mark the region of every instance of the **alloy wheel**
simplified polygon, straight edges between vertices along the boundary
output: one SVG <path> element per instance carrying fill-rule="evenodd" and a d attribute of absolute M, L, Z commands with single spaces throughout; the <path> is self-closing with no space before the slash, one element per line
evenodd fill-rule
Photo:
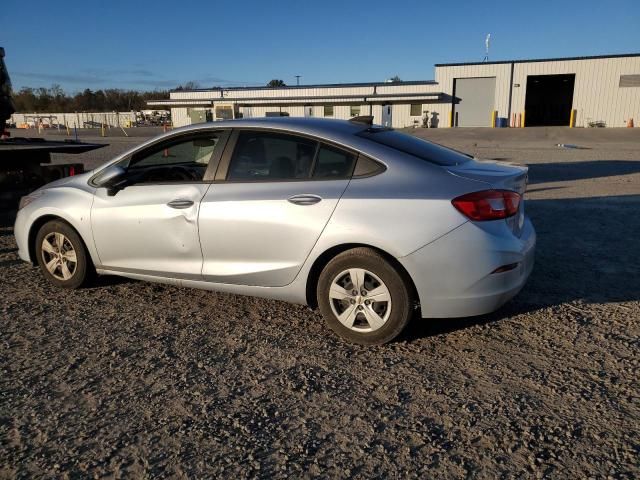
<path fill-rule="evenodd" d="M 45 236 L 42 242 L 41 249 L 41 253 L 45 268 L 56 279 L 65 281 L 71 279 L 75 274 L 77 267 L 77 258 L 76 251 L 73 245 L 67 237 L 61 233 L 57 232 L 52 232 Z"/>
<path fill-rule="evenodd" d="M 389 318 L 392 305 L 390 291 L 381 279 L 373 273 L 365 269 L 359 268 L 351 268 L 338 274 L 332 281 L 329 292 L 329 301 L 332 311 L 340 323 L 351 330 L 359 332 L 373 332 L 383 327 Z"/>

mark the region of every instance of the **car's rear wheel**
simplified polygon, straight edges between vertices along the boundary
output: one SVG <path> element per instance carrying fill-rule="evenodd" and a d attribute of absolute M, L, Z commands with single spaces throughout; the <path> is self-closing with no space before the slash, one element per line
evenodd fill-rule
<path fill-rule="evenodd" d="M 317 298 L 319 307 L 328 326 L 340 336 L 352 342 L 362 344 L 381 344 L 389 342 L 398 336 L 410 321 L 412 309 L 411 293 L 408 282 L 400 272 L 375 250 L 367 248 L 355 248 L 339 254 L 328 263 L 320 274 L 317 289 Z"/>
<path fill-rule="evenodd" d="M 74 289 L 83 285 L 88 279 L 91 266 L 88 263 L 88 256 L 83 242 L 75 230 L 65 222 L 56 220 L 45 223 L 40 229 L 36 237 L 35 249 L 38 263 L 46 280 L 59 287 Z"/>

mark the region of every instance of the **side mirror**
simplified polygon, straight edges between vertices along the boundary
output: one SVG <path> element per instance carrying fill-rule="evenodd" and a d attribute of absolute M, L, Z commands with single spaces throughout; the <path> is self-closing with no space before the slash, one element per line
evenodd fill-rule
<path fill-rule="evenodd" d="M 116 192 L 122 188 L 121 182 L 126 174 L 126 170 L 117 165 L 112 165 L 103 170 L 93 181 L 94 185 L 100 188 L 101 187 L 107 188 L 108 192 L 108 195 L 115 195 Z"/>

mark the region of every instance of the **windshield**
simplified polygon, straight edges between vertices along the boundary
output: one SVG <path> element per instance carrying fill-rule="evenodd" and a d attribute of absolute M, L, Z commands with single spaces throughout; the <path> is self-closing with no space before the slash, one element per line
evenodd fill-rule
<path fill-rule="evenodd" d="M 472 158 L 468 155 L 442 146 L 404 133 L 389 129 L 369 129 L 357 134 L 359 136 L 375 142 L 414 156 L 426 161 L 442 166 L 453 166 L 462 164 L 467 162 Z"/>

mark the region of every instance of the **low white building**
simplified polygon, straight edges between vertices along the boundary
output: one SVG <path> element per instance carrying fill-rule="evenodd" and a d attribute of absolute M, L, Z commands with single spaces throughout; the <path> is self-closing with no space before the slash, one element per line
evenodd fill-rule
<path fill-rule="evenodd" d="M 397 127 L 423 126 L 425 122 L 431 127 L 470 126 L 599 126 L 618 127 L 627 126 L 633 118 L 636 124 L 640 123 L 640 54 L 466 63 L 439 64 L 435 66 L 435 81 L 390 82 L 269 87 L 235 87 L 171 92 L 168 100 L 148 101 L 150 107 L 171 107 L 174 126 L 231 118 L 279 115 L 324 117 L 346 119 L 359 115 L 373 115 L 375 123 Z"/>

